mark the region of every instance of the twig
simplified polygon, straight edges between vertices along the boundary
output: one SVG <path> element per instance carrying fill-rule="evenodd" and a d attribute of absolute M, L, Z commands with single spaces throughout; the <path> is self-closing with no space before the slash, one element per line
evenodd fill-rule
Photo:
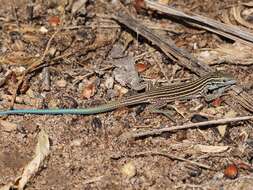
<path fill-rule="evenodd" d="M 143 152 L 139 152 L 128 155 L 125 156 L 128 156 L 133 157 L 145 155 L 158 155 L 167 157 L 173 160 L 177 160 L 182 161 L 189 163 L 193 165 L 196 165 L 202 168 L 209 169 L 209 170 L 213 170 L 213 168 L 212 167 L 205 164 L 199 163 L 195 161 L 190 160 L 174 155 L 168 153 L 164 151 L 145 151 Z M 118 157 L 122 157 L 121 155 Z"/>
<path fill-rule="evenodd" d="M 160 62 L 156 56 L 154 52 L 153 54 L 154 56 L 153 57 L 155 62 L 158 66 L 161 72 L 165 78 L 168 83 L 169 79 L 168 76 L 163 68 L 162 64 Z"/>
<path fill-rule="evenodd" d="M 202 122 L 196 123 L 192 123 L 179 126 L 166 127 L 164 128 L 151 130 L 149 131 L 133 133 L 129 134 L 129 137 L 132 138 L 137 138 L 154 135 L 158 135 L 164 132 L 168 132 L 185 129 L 193 128 L 210 125 L 224 124 L 227 123 L 235 122 L 249 120 L 253 119 L 253 116 L 245 116 L 241 117 L 227 118 L 223 119 L 213 120 Z"/>
<path fill-rule="evenodd" d="M 90 179 L 86 180 L 83 182 L 81 183 L 84 185 L 96 182 L 101 180 L 104 176 L 97 176 L 99 177 L 94 177 Z"/>

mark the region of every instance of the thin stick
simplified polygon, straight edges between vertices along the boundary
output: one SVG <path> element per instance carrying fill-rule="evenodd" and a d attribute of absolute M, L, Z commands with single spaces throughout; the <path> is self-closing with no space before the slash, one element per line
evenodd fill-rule
<path fill-rule="evenodd" d="M 167 157 L 173 160 L 177 160 L 182 161 L 189 163 L 193 165 L 196 165 L 202 168 L 209 169 L 209 170 L 213 170 L 213 168 L 212 167 L 205 164 L 199 163 L 195 161 L 190 160 L 174 155 L 168 153 L 163 150 L 164 151 L 147 151 L 139 152 L 128 155 L 119 155 L 116 157 L 112 157 L 118 159 L 119 159 L 119 158 L 128 156 L 131 157 L 141 156 L 150 155 L 157 155 Z"/>
<path fill-rule="evenodd" d="M 154 52 L 153 54 L 154 56 L 153 57 L 156 63 L 159 67 L 160 70 L 164 76 L 167 82 L 169 82 L 169 80 L 168 76 L 164 70 L 162 65 L 156 56 Z"/>
<path fill-rule="evenodd" d="M 96 182 L 101 180 L 104 176 L 97 176 L 99 177 L 94 177 L 90 179 L 88 179 L 81 183 L 84 185 Z"/>
<path fill-rule="evenodd" d="M 221 119 L 208 121 L 196 123 L 192 123 L 179 126 L 166 127 L 164 128 L 151 130 L 149 131 L 133 133 L 130 134 L 129 137 L 136 138 L 147 136 L 156 135 L 158 135 L 164 132 L 170 132 L 172 131 L 186 129 L 199 127 L 203 126 L 212 125 L 222 124 L 234 122 L 241 121 L 249 120 L 253 119 L 253 116 L 244 116 L 242 117 L 238 117 Z"/>

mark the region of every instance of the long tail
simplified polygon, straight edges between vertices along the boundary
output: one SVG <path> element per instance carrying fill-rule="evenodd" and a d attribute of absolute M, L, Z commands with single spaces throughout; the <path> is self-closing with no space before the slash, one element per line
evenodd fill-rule
<path fill-rule="evenodd" d="M 19 109 L 0 111 L 0 115 L 22 115 L 27 114 L 46 115 L 51 115 L 68 114 L 85 115 L 89 115 L 101 113 L 114 110 L 115 109 L 119 107 L 115 104 L 105 104 L 99 106 L 90 108 L 70 109 Z"/>

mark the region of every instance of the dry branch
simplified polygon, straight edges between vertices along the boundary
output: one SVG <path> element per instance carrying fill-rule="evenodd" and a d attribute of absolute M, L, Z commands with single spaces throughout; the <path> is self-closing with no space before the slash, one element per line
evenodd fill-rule
<path fill-rule="evenodd" d="M 249 120 L 252 120 L 253 118 L 253 116 L 246 116 L 242 117 L 238 117 L 221 119 L 208 121 L 204 122 L 194 123 L 187 124 L 179 126 L 166 127 L 164 128 L 151 130 L 149 131 L 141 132 L 131 133 L 129 137 L 132 138 L 137 138 L 154 135 L 158 135 L 164 132 L 170 132 L 178 130 L 193 128 L 205 126 L 229 123 L 234 122 Z"/>

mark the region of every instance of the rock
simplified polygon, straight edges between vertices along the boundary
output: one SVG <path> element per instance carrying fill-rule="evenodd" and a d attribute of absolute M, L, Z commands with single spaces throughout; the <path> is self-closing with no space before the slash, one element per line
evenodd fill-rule
<path fill-rule="evenodd" d="M 129 162 L 124 165 L 123 166 L 121 169 L 122 174 L 127 177 L 130 178 L 134 177 L 136 174 L 136 168 L 134 164 L 132 163 L 134 162 Z"/>
<path fill-rule="evenodd" d="M 63 88 L 67 86 L 67 82 L 65 80 L 61 79 L 61 80 L 56 81 L 56 85 L 59 87 Z"/>

